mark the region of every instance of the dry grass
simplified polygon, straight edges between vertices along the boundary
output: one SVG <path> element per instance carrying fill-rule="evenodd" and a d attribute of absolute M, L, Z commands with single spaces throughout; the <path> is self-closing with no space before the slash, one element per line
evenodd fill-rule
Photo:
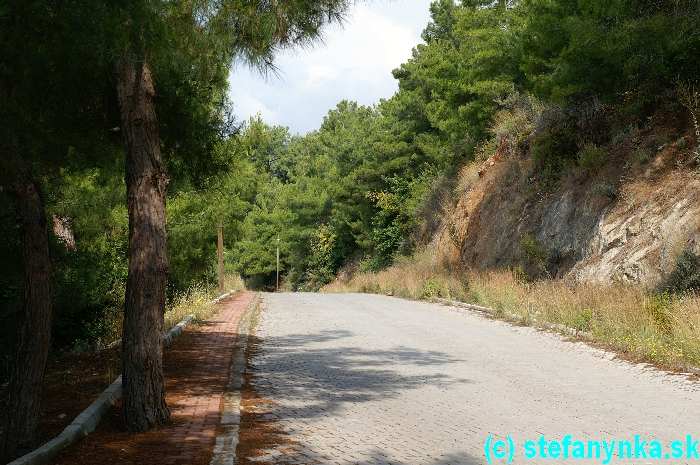
<path fill-rule="evenodd" d="M 194 322 L 201 322 L 211 317 L 217 307 L 212 302 L 218 295 L 218 288 L 201 284 L 196 284 L 186 291 L 177 295 L 166 304 L 166 310 L 164 316 L 164 331 L 169 330 L 188 315 L 194 315 Z M 75 341 L 73 350 L 77 352 L 104 348 L 121 339 L 123 316 L 123 310 L 116 308 L 109 311 L 106 319 L 103 323 L 105 334 L 91 345 L 81 340 Z M 245 284 L 239 275 L 227 275 L 224 282 L 224 288 L 229 292 L 244 290 Z"/>
<path fill-rule="evenodd" d="M 165 330 L 168 330 L 178 323 L 184 318 L 189 315 L 194 315 L 194 322 L 200 322 L 206 320 L 212 316 L 216 309 L 216 305 L 212 302 L 218 295 L 218 288 L 199 284 L 192 287 L 185 292 L 174 297 L 169 304 L 164 316 L 165 322 Z M 245 287 L 242 279 L 237 275 L 227 275 L 224 281 L 224 289 L 228 292 L 232 292 L 241 290 Z"/>
<path fill-rule="evenodd" d="M 421 299 L 439 297 L 459 299 L 464 298 L 466 289 L 459 275 L 445 272 L 443 267 L 426 254 L 420 254 L 418 259 L 412 259 L 402 258 L 393 266 L 377 273 L 357 273 L 349 280 L 338 280 L 322 288 L 321 292 L 355 292 L 374 293 L 398 296 L 411 299 Z"/>
<path fill-rule="evenodd" d="M 623 354 L 626 358 L 649 362 L 671 369 L 683 369 L 689 367 L 700 367 L 700 297 L 696 295 L 677 296 L 655 295 L 638 287 L 617 285 L 607 286 L 583 284 L 575 285 L 559 280 L 525 282 L 512 272 L 450 272 L 439 266 L 431 256 L 423 252 L 414 259 L 406 259 L 379 273 L 361 273 L 346 281 L 337 281 L 325 287 L 323 292 L 362 292 L 392 295 L 413 299 L 448 298 L 493 308 L 503 318 L 516 318 L 518 323 L 539 326 L 558 324 L 580 331 L 593 342 L 602 344 Z"/>

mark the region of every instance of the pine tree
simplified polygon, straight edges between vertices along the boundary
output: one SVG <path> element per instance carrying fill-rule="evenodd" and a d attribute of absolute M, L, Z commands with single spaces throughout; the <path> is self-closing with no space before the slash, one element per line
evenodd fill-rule
<path fill-rule="evenodd" d="M 174 8 L 167 2 L 131 1 L 117 15 L 128 28 L 126 39 L 115 63 L 117 91 L 126 159 L 126 177 L 130 230 L 129 247 L 129 273 L 127 281 L 122 354 L 125 420 L 129 430 L 144 431 L 169 419 L 163 380 L 161 337 L 168 267 L 165 210 L 165 202 L 168 177 L 162 155 L 156 104 L 158 86 L 157 63 L 166 62 L 177 50 L 173 48 L 171 30 L 177 28 L 182 41 L 201 41 L 203 35 L 227 62 L 240 58 L 263 70 L 273 67 L 275 53 L 283 48 L 308 44 L 318 38 L 324 25 L 340 19 L 349 2 L 345 0 L 298 0 L 285 2 L 239 1 L 199 2 L 196 8 L 189 2 Z"/>

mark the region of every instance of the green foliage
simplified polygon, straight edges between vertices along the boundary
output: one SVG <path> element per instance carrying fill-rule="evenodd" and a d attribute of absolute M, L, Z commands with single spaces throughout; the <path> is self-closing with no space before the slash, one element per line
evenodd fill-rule
<path fill-rule="evenodd" d="M 0 186 L 28 173 L 44 183 L 49 214 L 68 219 L 76 238 L 75 251 L 54 240 L 57 343 L 67 345 L 78 339 L 88 345 L 107 336 L 123 303 L 128 233 L 118 115 L 113 87 L 114 63 L 120 56 L 147 57 L 154 74 L 162 148 L 171 178 L 167 206 L 171 297 L 195 284 L 215 281 L 216 225 L 224 226 L 226 268 L 244 275 L 250 284 L 270 287 L 274 282 L 278 245 L 283 279 L 293 289 L 315 289 L 329 282 L 343 265 L 357 262 L 364 270 L 380 270 L 412 250 L 421 217 L 438 207 L 433 194 L 437 180 L 451 177 L 465 161 L 506 149 L 512 157 L 530 152 L 543 187 L 553 188 L 566 170 L 577 166 L 591 178 L 606 162 L 612 124 L 608 109 L 624 107 L 634 123 L 611 139 L 614 146 L 633 141 L 639 122 L 676 88 L 679 98 L 697 124 L 697 91 L 692 85 L 700 74 L 697 1 L 660 2 L 616 0 L 433 1 L 430 20 L 410 59 L 392 72 L 400 87 L 393 96 L 371 107 L 344 100 L 328 113 L 317 131 L 293 137 L 286 128 L 268 125 L 257 116 L 239 127 L 232 122 L 227 94 L 229 67 L 237 59 L 264 71 L 273 70 L 277 51 L 315 41 L 326 24 L 341 20 L 349 0 L 254 2 L 239 0 L 188 2 L 76 2 L 10 2 L 0 13 L 0 124 Z M 16 318 L 22 291 L 18 237 L 11 203 L 1 189 L 0 230 L 7 239 L 0 249 L 5 270 L 0 281 L 0 322 L 8 329 Z M 698 257 L 688 252 L 682 256 L 666 287 L 673 292 L 698 289 Z M 545 275 L 553 254 L 527 234 L 521 241 L 524 265 L 530 275 Z M 615 199 L 616 188 L 599 182 L 593 194 Z M 426 282 L 421 292 L 427 296 L 443 295 L 440 283 Z M 639 163 L 648 162 L 655 153 L 645 145 L 636 153 Z M 0 335 L 4 348 L 13 344 L 10 329 Z M 586 312 L 580 315 L 581 329 L 589 327 Z"/>
<path fill-rule="evenodd" d="M 687 137 L 682 137 L 678 139 L 677 139 L 675 143 L 674 144 L 678 149 L 683 150 L 687 148 L 688 148 L 688 142 L 686 138 Z"/>
<path fill-rule="evenodd" d="M 572 131 L 565 123 L 557 122 L 550 127 L 539 133 L 537 133 L 532 142 L 531 151 L 531 156 L 540 169 L 540 176 L 544 181 L 546 185 L 550 185 L 556 182 L 562 173 L 573 164 L 578 150 L 574 135 Z"/>
<path fill-rule="evenodd" d="M 571 326 L 578 331 L 585 332 L 591 332 L 592 326 L 594 319 L 594 314 L 592 310 L 588 308 L 584 308 L 579 311 L 574 317 Z"/>
<path fill-rule="evenodd" d="M 216 282 L 216 252 L 217 228 L 220 223 L 224 230 L 224 247 L 229 250 L 233 248 L 236 239 L 240 237 L 243 220 L 252 207 L 256 191 L 263 176 L 256 168 L 254 161 L 249 159 L 250 141 L 242 136 L 240 140 L 230 139 L 219 143 L 215 148 L 215 155 L 221 165 L 227 167 L 213 177 L 204 182 L 201 188 L 183 189 L 173 195 L 167 205 L 170 260 L 170 291 L 183 291 L 196 282 Z"/>
<path fill-rule="evenodd" d="M 672 305 L 672 298 L 670 294 L 666 292 L 660 294 L 656 294 L 649 297 L 645 304 L 645 309 L 651 317 L 653 321 L 660 331 L 665 334 L 669 334 L 673 325 L 672 316 L 670 312 Z"/>
<path fill-rule="evenodd" d="M 550 257 L 549 253 L 543 244 L 536 239 L 532 234 L 525 234 L 520 241 L 520 246 L 524 261 L 525 269 L 529 276 L 537 278 L 547 274 L 547 268 Z"/>
<path fill-rule="evenodd" d="M 317 230 L 311 241 L 308 270 L 305 280 L 305 287 L 311 290 L 318 290 L 324 285 L 332 281 L 334 277 L 342 258 L 338 256 L 336 246 L 337 236 L 331 227 L 322 224 Z"/>
<path fill-rule="evenodd" d="M 61 169 L 60 179 L 46 185 L 46 189 L 50 194 L 46 200 L 50 226 L 54 217 L 64 218 L 69 229 L 75 239 L 74 247 L 51 235 L 51 252 L 54 269 L 54 318 L 53 340 L 58 347 L 72 346 L 78 338 L 88 345 L 109 337 L 115 315 L 121 312 L 124 296 L 124 284 L 127 272 L 126 254 L 128 230 L 124 183 L 122 177 L 117 175 L 113 167 L 121 161 L 119 155 L 115 153 L 115 159 L 98 167 L 83 169 Z"/>
<path fill-rule="evenodd" d="M 618 196 L 618 190 L 616 186 L 612 184 L 605 182 L 595 183 L 591 191 L 596 195 L 607 198 L 610 200 L 615 200 Z"/>
<path fill-rule="evenodd" d="M 423 284 L 420 290 L 419 299 L 443 298 L 449 298 L 449 291 L 441 280 L 437 278 L 428 278 Z"/>
<path fill-rule="evenodd" d="M 674 2 L 650 2 L 590 0 L 584 2 L 569 0 L 525 0 L 516 7 L 523 53 L 522 68 L 532 89 L 539 95 L 560 101 L 587 95 L 596 95 L 612 101 L 620 101 L 626 92 L 633 93 L 634 100 L 651 101 L 661 96 L 659 89 L 671 89 L 677 77 L 684 79 L 698 75 L 700 63 L 692 57 L 693 51 L 698 49 L 700 39 L 696 33 L 700 12 L 695 1 L 689 0 Z"/>
<path fill-rule="evenodd" d="M 685 250 L 678 258 L 674 269 L 667 278 L 663 288 L 665 291 L 678 293 L 692 291 L 700 291 L 700 256 L 689 250 Z"/>
<path fill-rule="evenodd" d="M 603 166 L 607 158 L 607 152 L 602 148 L 594 144 L 586 144 L 579 152 L 577 157 L 578 165 L 589 172 L 594 172 Z"/>
<path fill-rule="evenodd" d="M 512 93 L 498 103 L 503 108 L 494 114 L 489 132 L 490 132 L 494 142 L 499 142 L 506 141 L 512 152 L 526 144 L 529 137 L 535 131 L 545 109 L 543 104 L 536 98 L 518 93 Z"/>
<path fill-rule="evenodd" d="M 442 0 L 431 6 L 432 20 L 424 32 L 426 44 L 417 46 L 411 59 L 393 72 L 399 83 L 399 91 L 387 104 L 399 110 L 401 119 L 411 123 L 415 134 L 414 139 L 428 137 L 431 145 L 438 145 L 452 152 L 444 162 L 470 155 L 476 142 L 484 136 L 493 113 L 498 109 L 497 101 L 512 92 L 522 77 L 518 67 L 518 49 L 513 26 L 513 10 L 502 7 L 499 3 L 482 1 L 464 2 L 460 5 L 451 0 Z"/>
<path fill-rule="evenodd" d="M 359 263 L 361 270 L 377 271 L 391 264 L 397 257 L 411 251 L 420 213 L 429 201 L 432 181 L 454 172 L 463 161 L 478 155 L 485 158 L 505 147 L 512 156 L 530 151 L 541 187 L 553 189 L 564 172 L 578 165 L 586 176 L 594 176 L 606 162 L 611 130 L 610 105 L 642 100 L 638 94 L 671 78 L 656 65 L 624 51 L 649 43 L 645 34 L 654 33 L 661 41 L 641 53 L 649 59 L 670 60 L 665 63 L 685 73 L 697 66 L 685 60 L 677 31 L 670 31 L 671 19 L 680 21 L 682 30 L 697 21 L 686 3 L 680 1 L 675 9 L 621 1 L 611 4 L 598 0 L 579 3 L 568 0 L 532 0 L 509 2 L 436 0 L 431 6 L 431 20 L 423 32 L 424 43 L 416 46 L 410 59 L 393 72 L 400 90 L 373 108 L 345 101 L 329 112 L 318 130 L 304 136 L 288 138 L 281 132 L 259 122 L 244 131 L 243 139 L 254 133 L 261 152 L 250 151 L 251 158 L 270 178 L 262 183 L 236 252 L 239 271 L 269 282 L 272 271 L 272 242 L 280 230 L 284 273 L 292 288 L 314 288 L 347 262 Z M 522 244 L 524 259 L 530 275 L 543 275 L 556 257 L 533 239 L 525 237 Z M 319 249 L 319 233 L 327 228 L 334 235 L 332 259 Z M 613 199 L 618 195 L 614 186 L 596 185 L 594 194 Z M 642 112 L 649 105 L 642 103 L 636 111 Z"/>
<path fill-rule="evenodd" d="M 641 164 L 645 164 L 652 160 L 654 156 L 654 152 L 650 147 L 646 146 L 641 146 L 636 148 L 633 154 L 633 158 L 637 163 Z"/>
<path fill-rule="evenodd" d="M 19 177 L 43 180 L 49 214 L 65 219 L 75 236 L 75 249 L 53 240 L 52 248 L 55 270 L 55 338 L 57 345 L 66 346 L 77 340 L 87 346 L 107 335 L 123 305 L 128 234 L 120 119 L 115 96 L 114 67 L 123 58 L 147 63 L 153 76 L 161 147 L 170 174 L 168 215 L 170 278 L 169 289 L 171 296 L 200 281 L 212 282 L 216 225 L 223 222 L 228 249 L 243 234 L 243 219 L 253 208 L 260 182 L 270 175 L 284 180 L 288 166 L 277 164 L 289 139 L 286 129 L 256 130 L 263 122 L 252 121 L 246 138 L 233 137 L 235 130 L 226 98 L 229 72 L 233 60 L 241 59 L 263 70 L 271 70 L 276 51 L 315 42 L 326 24 L 340 21 L 349 4 L 347 0 L 276 2 L 253 2 L 236 0 L 189 2 L 140 1 L 118 2 L 76 0 L 68 2 L 24 1 L 6 2 L 0 8 L 0 169 L 0 194 L 4 197 Z M 17 321 L 20 296 L 21 261 L 16 252 L 18 235 L 10 202 L 0 209 L 0 231 L 8 233 L 6 242 L 15 251 L 0 249 L 5 267 L 1 321 Z M 12 345 L 12 324 L 0 336 L 0 364 Z"/>

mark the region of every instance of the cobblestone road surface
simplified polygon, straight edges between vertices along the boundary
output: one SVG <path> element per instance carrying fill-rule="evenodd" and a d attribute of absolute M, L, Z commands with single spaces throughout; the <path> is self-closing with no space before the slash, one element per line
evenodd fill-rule
<path fill-rule="evenodd" d="M 612 358 L 611 354 L 530 328 L 519 327 L 439 305 L 366 295 L 273 294 L 264 296 L 264 309 L 257 331 L 257 343 L 248 365 L 253 387 L 265 402 L 250 406 L 267 431 L 276 430 L 275 440 L 261 438 L 261 448 L 238 459 L 243 463 L 456 465 L 485 463 L 483 444 L 488 435 L 500 438 L 510 434 L 517 445 L 543 435 L 553 438 L 569 434 L 585 439 L 632 438 L 633 434 L 650 435 L 664 441 L 700 434 L 700 390 L 697 382 Z M 543 463 L 523 460 L 520 448 L 515 451 L 515 463 Z M 652 460 L 630 460 L 612 463 L 660 463 Z M 578 460 L 570 463 L 596 463 Z"/>

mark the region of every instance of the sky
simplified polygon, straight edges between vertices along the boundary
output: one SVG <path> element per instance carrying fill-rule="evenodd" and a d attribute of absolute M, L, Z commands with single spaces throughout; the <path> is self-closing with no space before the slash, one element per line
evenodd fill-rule
<path fill-rule="evenodd" d="M 266 122 L 289 127 L 291 132 L 302 134 L 318 128 L 327 112 L 343 99 L 352 100 L 368 106 L 393 95 L 398 86 L 390 72 L 410 57 L 412 48 L 421 41 L 420 35 L 428 21 L 430 0 L 371 0 L 355 4 L 350 10 L 343 26 L 334 25 L 326 29 L 323 41 L 308 49 L 285 51 L 276 58 L 277 74 L 265 77 L 241 64 L 234 65 L 229 76 L 230 96 L 238 120 L 245 120 L 259 113 Z"/>

